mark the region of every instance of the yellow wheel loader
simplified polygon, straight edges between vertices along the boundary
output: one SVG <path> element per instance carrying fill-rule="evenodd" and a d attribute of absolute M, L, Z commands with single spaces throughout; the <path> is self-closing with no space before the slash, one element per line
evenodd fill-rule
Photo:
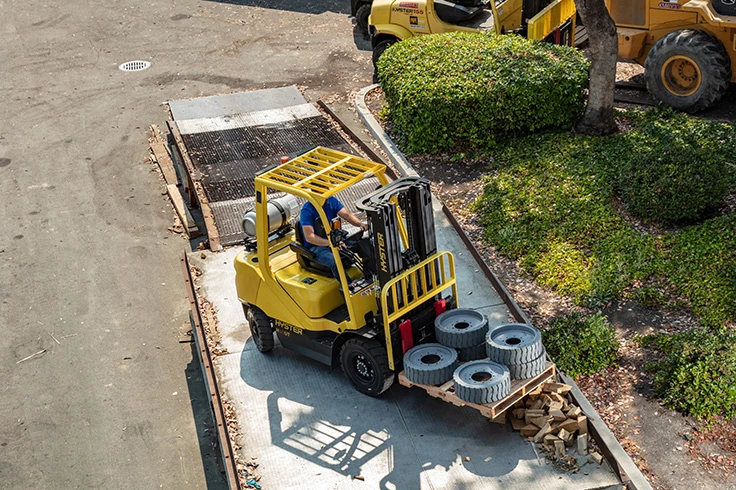
<path fill-rule="evenodd" d="M 677 109 L 689 112 L 696 112 L 711 106 L 723 96 L 731 82 L 736 81 L 736 5 L 733 0 L 607 0 L 608 9 L 617 26 L 619 53 L 619 58 L 632 59 L 645 67 L 645 77 L 648 91 L 657 99 Z"/>
<path fill-rule="evenodd" d="M 573 46 L 574 40 L 576 10 L 573 0 L 378 0 L 373 0 L 369 21 L 369 29 L 373 50 L 373 61 L 374 65 L 383 52 L 394 43 L 415 36 L 456 31 L 490 31 L 498 34 L 517 33 L 528 38 Z"/>
<path fill-rule="evenodd" d="M 319 147 L 265 171 L 255 177 L 255 209 L 244 216 L 245 248 L 234 260 L 237 294 L 242 304 L 255 346 L 263 353 L 275 347 L 274 332 L 283 346 L 332 367 L 340 366 L 357 391 L 377 397 L 391 386 L 396 371 L 402 368 L 403 353 L 415 344 L 434 341 L 434 318 L 447 309 L 456 307 L 457 294 L 453 255 L 446 251 L 437 251 L 429 180 L 408 176 L 389 183 L 384 165 L 341 152 Z M 361 257 L 348 251 L 342 246 L 364 234 L 359 228 L 352 235 L 336 219 L 329 223 L 323 207 L 329 198 L 349 189 L 368 178 L 376 178 L 379 188 L 357 199 L 355 205 L 367 218 L 369 251 Z M 328 269 L 316 262 L 314 253 L 306 247 L 299 223 L 295 216 L 298 201 L 311 203 L 317 213 L 339 271 L 339 281 Z"/>

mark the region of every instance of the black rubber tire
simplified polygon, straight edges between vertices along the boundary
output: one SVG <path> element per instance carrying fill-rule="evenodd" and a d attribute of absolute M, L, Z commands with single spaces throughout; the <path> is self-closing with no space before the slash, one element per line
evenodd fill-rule
<path fill-rule="evenodd" d="M 371 10 L 371 4 L 362 4 L 357 10 L 355 16 L 356 20 L 356 24 L 361 31 L 365 36 L 369 35 L 368 23 Z"/>
<path fill-rule="evenodd" d="M 483 359 L 487 357 L 486 348 L 486 344 L 485 343 L 474 346 L 465 348 L 461 348 L 457 349 L 458 353 L 458 357 L 459 361 L 464 362 Z"/>
<path fill-rule="evenodd" d="M 539 357 L 528 362 L 517 364 L 507 364 L 510 373 L 511 379 L 527 379 L 536 376 L 544 371 L 546 363 L 546 353 L 544 349 Z"/>
<path fill-rule="evenodd" d="M 458 365 L 458 356 L 456 350 L 440 344 L 431 343 L 416 346 L 406 352 L 403 359 L 404 363 L 404 373 L 408 380 L 415 384 L 428 385 L 438 385 L 444 383 L 452 378 L 454 372 Z"/>
<path fill-rule="evenodd" d="M 736 3 L 732 0 L 713 0 L 712 4 L 715 11 L 721 15 L 736 16 Z"/>
<path fill-rule="evenodd" d="M 475 310 L 457 308 L 445 311 L 435 318 L 434 326 L 437 341 L 441 344 L 458 349 L 472 347 L 483 343 L 488 329 L 488 322 L 486 316 Z"/>
<path fill-rule="evenodd" d="M 527 324 L 514 323 L 500 325 L 489 330 L 486 337 L 487 341 L 487 353 L 490 360 L 506 365 L 515 364 L 522 364 L 536 359 L 544 350 L 539 330 L 532 326 Z"/>
<path fill-rule="evenodd" d="M 731 63 L 725 48 L 717 39 L 702 31 L 688 29 L 670 32 L 664 36 L 652 47 L 645 62 L 645 78 L 648 91 L 657 99 L 676 109 L 692 113 L 708 108 L 722 97 L 728 88 L 731 78 Z M 696 65 L 700 72 L 700 85 L 691 93 L 684 88 L 681 95 L 666 87 L 667 83 L 663 78 L 663 69 L 668 61 L 677 56 L 687 57 Z"/>
<path fill-rule="evenodd" d="M 453 374 L 455 393 L 461 400 L 471 403 L 484 404 L 495 402 L 507 396 L 510 391 L 510 376 L 508 368 L 504 365 L 487 360 L 477 360 L 461 365 Z"/>
<path fill-rule="evenodd" d="M 247 306 L 243 305 L 245 316 L 249 324 L 251 335 L 258 350 L 263 353 L 271 351 L 274 347 L 274 331 L 271 323 L 271 319 L 261 310 L 254 306 Z"/>
<path fill-rule="evenodd" d="M 340 350 L 340 359 L 343 372 L 356 390 L 370 396 L 378 396 L 385 392 L 393 384 L 394 374 L 389 367 L 386 348 L 376 340 L 357 337 L 347 340 Z"/>
<path fill-rule="evenodd" d="M 377 43 L 373 48 L 372 55 L 372 61 L 374 69 L 373 82 L 375 83 L 379 83 L 378 73 L 377 62 L 380 57 L 383 53 L 387 49 L 392 45 L 398 41 L 394 38 L 386 38 Z"/>

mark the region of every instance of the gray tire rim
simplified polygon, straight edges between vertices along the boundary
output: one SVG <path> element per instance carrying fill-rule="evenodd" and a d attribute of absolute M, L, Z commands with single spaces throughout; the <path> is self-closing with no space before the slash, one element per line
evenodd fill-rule
<path fill-rule="evenodd" d="M 463 348 L 472 347 L 483 343 L 488 329 L 488 322 L 486 316 L 474 310 L 466 309 L 452 309 L 440 314 L 435 320 L 435 334 L 438 342 L 444 345 L 455 348 Z"/>
<path fill-rule="evenodd" d="M 468 402 L 482 404 L 497 401 L 508 395 L 510 391 L 510 376 L 509 369 L 503 365 L 489 360 L 476 360 L 462 365 L 454 372 L 453 377 L 455 384 L 455 394 L 461 399 Z"/>
<path fill-rule="evenodd" d="M 458 364 L 458 359 L 457 352 L 453 349 L 443 345 L 434 343 L 429 343 L 416 346 L 406 352 L 403 358 L 405 375 L 412 383 L 426 385 L 434 385 L 441 384 L 451 379 Z"/>
<path fill-rule="evenodd" d="M 490 329 L 487 335 L 487 351 L 489 359 L 506 365 L 515 364 L 521 364 L 535 360 L 543 353 L 544 349 L 541 338 L 541 334 L 537 328 L 527 324 L 513 323 L 498 326 Z"/>

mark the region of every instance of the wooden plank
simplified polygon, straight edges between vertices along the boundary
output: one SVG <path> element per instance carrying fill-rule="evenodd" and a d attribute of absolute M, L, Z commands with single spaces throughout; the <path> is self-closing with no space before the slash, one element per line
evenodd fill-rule
<path fill-rule="evenodd" d="M 429 395 L 451 403 L 457 406 L 467 406 L 475 409 L 485 416 L 491 419 L 495 419 L 501 415 L 529 392 L 534 390 L 539 387 L 544 383 L 549 382 L 555 375 L 555 364 L 547 361 L 545 370 L 535 377 L 521 380 L 512 380 L 510 392 L 507 396 L 500 400 L 490 404 L 476 404 L 463 401 L 455 395 L 453 382 L 449 381 L 440 386 L 433 386 L 416 384 L 407 379 L 403 371 L 399 373 L 398 378 L 401 385 L 408 387 L 418 387 L 424 389 Z"/>
<path fill-rule="evenodd" d="M 191 239 L 200 235 L 200 231 L 190 213 L 188 208 L 185 203 L 177 186 L 173 184 L 169 184 L 167 187 L 167 191 L 179 218 L 185 230 Z"/>
<path fill-rule="evenodd" d="M 163 137 L 157 125 L 151 125 L 151 130 L 153 138 L 150 147 L 151 152 L 161 171 L 167 184 L 178 184 L 178 179 L 175 171 L 173 162 L 169 153 L 166 142 Z"/>
<path fill-rule="evenodd" d="M 169 127 L 179 153 L 187 171 L 188 176 L 191 180 L 197 200 L 199 204 L 204 218 L 210 249 L 213 251 L 221 251 L 223 248 L 220 242 L 219 233 L 216 227 L 214 217 L 211 208 L 203 190 L 202 185 L 196 177 L 198 174 L 187 152 L 177 125 L 175 121 L 168 121 Z"/>

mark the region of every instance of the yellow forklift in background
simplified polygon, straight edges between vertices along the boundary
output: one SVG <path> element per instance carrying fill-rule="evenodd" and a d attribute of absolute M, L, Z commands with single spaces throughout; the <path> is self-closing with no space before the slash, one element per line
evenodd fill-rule
<path fill-rule="evenodd" d="M 254 343 L 261 352 L 272 351 L 275 333 L 281 345 L 332 367 L 339 365 L 357 391 L 377 397 L 392 385 L 395 372 L 401 370 L 404 352 L 414 345 L 434 341 L 434 321 L 436 316 L 457 304 L 457 294 L 453 255 L 448 251 L 437 251 L 430 182 L 420 177 L 404 177 L 389 183 L 384 165 L 341 152 L 319 147 L 262 173 L 255 177 L 255 209 L 244 216 L 245 248 L 234 260 L 237 294 L 242 304 Z M 371 251 L 366 261 L 349 253 L 341 255 L 341 243 L 356 239 L 336 221 L 328 222 L 323 206 L 327 199 L 370 177 L 376 177 L 381 187 L 357 200 L 356 207 L 366 214 Z M 313 261 L 314 254 L 304 246 L 304 238 L 295 214 L 297 199 L 310 202 L 317 211 L 339 269 L 339 281 L 329 270 Z M 360 279 L 357 287 L 351 287 L 349 279 Z"/>
<path fill-rule="evenodd" d="M 689 112 L 697 112 L 711 106 L 723 96 L 731 83 L 736 80 L 736 2 L 729 0 L 607 0 L 606 4 L 617 27 L 619 58 L 632 59 L 645 67 L 645 77 L 648 91 L 656 98 L 677 109 Z"/>
<path fill-rule="evenodd" d="M 494 32 L 498 34 L 515 33 L 534 40 L 543 40 L 557 44 L 574 46 L 576 8 L 573 0 L 410 0 L 373 0 L 369 21 L 369 33 L 372 41 L 374 67 L 379 57 L 388 47 L 396 42 L 420 35 L 458 31 L 476 32 L 481 31 Z"/>

